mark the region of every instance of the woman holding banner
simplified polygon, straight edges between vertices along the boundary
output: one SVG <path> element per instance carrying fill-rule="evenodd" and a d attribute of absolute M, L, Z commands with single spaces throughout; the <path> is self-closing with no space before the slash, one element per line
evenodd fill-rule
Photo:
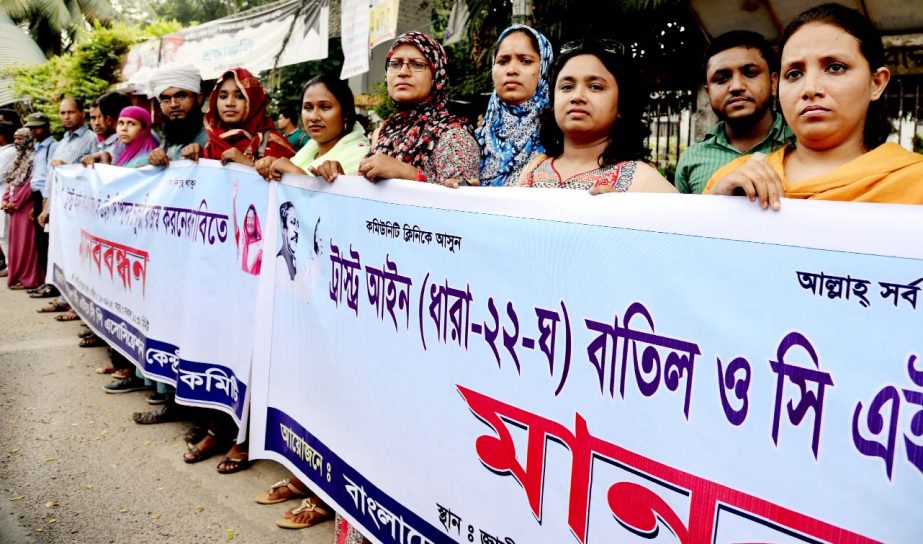
<path fill-rule="evenodd" d="M 152 134 L 152 121 L 149 112 L 143 108 L 135 106 L 130 106 L 123 109 L 119 115 L 116 132 L 118 139 L 126 147 L 116 161 L 114 165 L 132 168 L 136 168 L 148 165 L 148 156 L 152 150 L 156 148 L 158 144 Z"/>
<path fill-rule="evenodd" d="M 256 161 L 256 169 L 266 180 L 279 180 L 285 173 L 318 175 L 331 182 L 340 174 L 357 175 L 360 160 L 369 152 L 369 140 L 365 137 L 363 128 L 357 121 L 352 91 L 345 82 L 332 75 L 320 75 L 308 81 L 303 90 L 302 115 L 303 124 L 312 138 L 292 159 L 265 157 Z"/>
<path fill-rule="evenodd" d="M 707 194 L 731 195 L 744 193 L 763 208 L 780 209 L 780 197 L 888 203 L 923 204 L 923 156 L 906 151 L 895 143 L 884 143 L 892 129 L 885 107 L 884 92 L 890 78 L 880 34 L 865 16 L 856 11 L 837 4 L 826 4 L 804 11 L 786 27 L 782 40 L 779 100 L 784 117 L 795 134 L 796 145 L 783 148 L 769 155 L 755 154 L 739 158 L 716 172 L 705 189 Z"/>
<path fill-rule="evenodd" d="M 553 58 L 553 50 L 550 42 L 543 34 L 526 25 L 513 25 L 502 32 L 497 42 L 492 71 L 494 90 L 490 98 L 483 125 L 476 130 L 475 135 L 481 150 L 480 179 L 470 180 L 469 184 L 485 186 L 515 186 L 522 170 L 536 155 L 545 151 L 539 136 L 539 115 L 549 103 L 549 84 L 547 79 Z"/>
<path fill-rule="evenodd" d="M 479 150 L 476 141 L 462 120 L 449 113 L 448 106 L 448 76 L 446 70 L 446 55 L 441 45 L 430 36 L 419 32 L 409 32 L 398 37 L 392 45 L 387 56 L 386 75 L 388 94 L 398 111 L 387 118 L 373 136 L 371 153 L 359 164 L 359 174 L 373 181 L 392 178 L 442 183 L 450 179 L 465 180 L 479 177 Z"/>
<path fill-rule="evenodd" d="M 540 136 L 547 153 L 538 155 L 523 170 L 518 186 L 588 190 L 594 193 L 615 192 L 675 192 L 673 186 L 645 161 L 649 153 L 644 141 L 648 131 L 643 119 L 644 97 L 637 73 L 633 70 L 623 44 L 612 40 L 587 40 L 565 43 L 552 71 L 550 103 L 542 113 Z"/>
<path fill-rule="evenodd" d="M 276 130 L 273 122 L 267 111 L 268 100 L 260 81 L 250 72 L 243 68 L 235 68 L 225 72 L 219 79 L 209 98 L 209 109 L 205 116 L 206 131 L 209 139 L 204 149 L 197 142 L 182 148 L 183 158 L 197 160 L 201 157 L 228 162 L 235 162 L 253 167 L 256 160 L 262 157 L 290 157 L 294 155 L 294 150 L 284 136 Z"/>

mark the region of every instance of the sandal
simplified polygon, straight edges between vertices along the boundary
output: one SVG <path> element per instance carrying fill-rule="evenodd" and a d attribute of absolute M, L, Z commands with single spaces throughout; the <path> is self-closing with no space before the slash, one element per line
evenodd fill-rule
<path fill-rule="evenodd" d="M 27 289 L 27 287 L 18 281 L 17 283 L 13 285 L 8 287 L 11 290 L 23 290 Z"/>
<path fill-rule="evenodd" d="M 303 500 L 300 506 L 285 513 L 283 518 L 276 521 L 276 525 L 282 528 L 291 529 L 303 529 L 333 519 L 334 514 L 317 496 Z M 304 522 L 299 522 L 295 520 L 299 517 L 307 518 Z"/>
<path fill-rule="evenodd" d="M 217 452 L 219 446 L 219 442 L 216 437 L 213 431 L 208 430 L 206 436 L 201 439 L 200 443 L 205 441 L 209 437 L 211 437 L 211 445 L 204 445 L 200 448 L 198 444 L 187 444 L 188 451 L 184 453 L 183 458 L 184 462 L 191 464 L 200 462 L 214 456 Z"/>
<path fill-rule="evenodd" d="M 78 338 L 85 339 L 83 338 L 88 338 L 95 335 L 95 333 L 91 330 L 87 328 L 86 330 L 83 330 L 77 334 Z"/>
<path fill-rule="evenodd" d="M 112 373 L 113 379 L 123 379 L 131 377 L 135 372 L 131 369 L 118 369 Z"/>
<path fill-rule="evenodd" d="M 67 322 L 72 321 L 80 319 L 78 315 L 75 311 L 71 310 L 55 317 L 55 320 L 62 322 Z"/>
<path fill-rule="evenodd" d="M 285 479 L 272 485 L 267 492 L 262 493 L 254 499 L 256 503 L 266 505 L 276 504 L 296 498 L 308 497 L 309 493 L 298 488 L 292 483 L 291 479 Z M 276 490 L 287 490 L 289 493 L 284 492 L 276 494 Z M 283 495 L 276 498 L 270 498 L 274 495 Z"/>
<path fill-rule="evenodd" d="M 70 306 L 65 302 L 55 300 L 57 301 L 48 302 L 50 303 L 48 305 L 38 309 L 36 313 L 51 313 L 62 312 L 70 310 Z"/>
<path fill-rule="evenodd" d="M 94 347 L 105 346 L 105 342 L 99 337 L 94 335 L 88 338 L 82 338 L 78 344 L 80 348 L 89 348 Z"/>
<path fill-rule="evenodd" d="M 248 452 L 242 450 L 235 444 L 228 453 L 217 466 L 216 469 L 220 474 L 229 474 L 238 472 L 249 468 L 252 463 L 249 459 Z"/>
<path fill-rule="evenodd" d="M 58 296 L 60 295 L 58 289 L 51 285 L 46 285 L 44 288 L 29 295 L 32 298 L 46 298 Z"/>
<path fill-rule="evenodd" d="M 98 374 L 105 375 L 114 373 L 117 369 L 114 367 L 110 365 L 111 366 L 101 367 L 98 368 L 94 371 Z"/>

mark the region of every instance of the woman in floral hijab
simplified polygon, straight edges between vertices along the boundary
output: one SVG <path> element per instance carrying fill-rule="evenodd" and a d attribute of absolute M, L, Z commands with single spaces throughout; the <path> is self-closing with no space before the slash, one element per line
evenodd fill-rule
<path fill-rule="evenodd" d="M 397 178 L 442 183 L 452 179 L 460 180 L 478 177 L 478 146 L 471 133 L 462 120 L 449 113 L 448 106 L 448 78 L 446 70 L 446 55 L 441 45 L 430 36 L 419 32 L 409 32 L 397 38 L 389 51 L 386 64 L 388 93 L 398 111 L 387 118 L 373 137 L 371 154 L 360 163 L 359 173 L 371 180 L 390 178 Z"/>

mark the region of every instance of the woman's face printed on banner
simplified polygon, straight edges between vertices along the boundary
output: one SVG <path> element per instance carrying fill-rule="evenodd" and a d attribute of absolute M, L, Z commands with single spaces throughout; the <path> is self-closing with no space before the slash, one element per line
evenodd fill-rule
<path fill-rule="evenodd" d="M 245 218 L 244 225 L 245 223 L 245 229 L 248 235 L 252 237 L 256 235 L 256 221 L 255 212 L 253 208 L 248 208 Z"/>

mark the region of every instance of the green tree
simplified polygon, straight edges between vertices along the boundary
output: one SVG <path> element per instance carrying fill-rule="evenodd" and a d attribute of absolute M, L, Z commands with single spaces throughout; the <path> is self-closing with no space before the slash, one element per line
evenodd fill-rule
<path fill-rule="evenodd" d="M 77 31 L 89 23 L 94 24 L 98 23 L 107 26 L 114 20 L 117 14 L 109 0 L 0 0 L 0 10 L 6 13 L 16 24 L 27 24 L 30 34 L 47 56 L 58 55 L 74 44 Z"/>
<path fill-rule="evenodd" d="M 86 102 L 90 102 L 108 90 L 112 85 L 120 80 L 120 72 L 122 59 L 132 45 L 163 33 L 173 32 L 180 28 L 177 22 L 156 21 L 144 29 L 118 22 L 106 28 L 97 22 L 90 30 L 79 33 L 72 51 L 52 57 L 47 63 L 26 67 L 14 67 L 8 71 L 14 76 L 13 89 L 17 97 L 30 102 L 33 110 L 45 113 L 52 121 L 52 130 L 59 131 L 57 111 L 60 100 L 66 96 L 79 98 Z"/>

